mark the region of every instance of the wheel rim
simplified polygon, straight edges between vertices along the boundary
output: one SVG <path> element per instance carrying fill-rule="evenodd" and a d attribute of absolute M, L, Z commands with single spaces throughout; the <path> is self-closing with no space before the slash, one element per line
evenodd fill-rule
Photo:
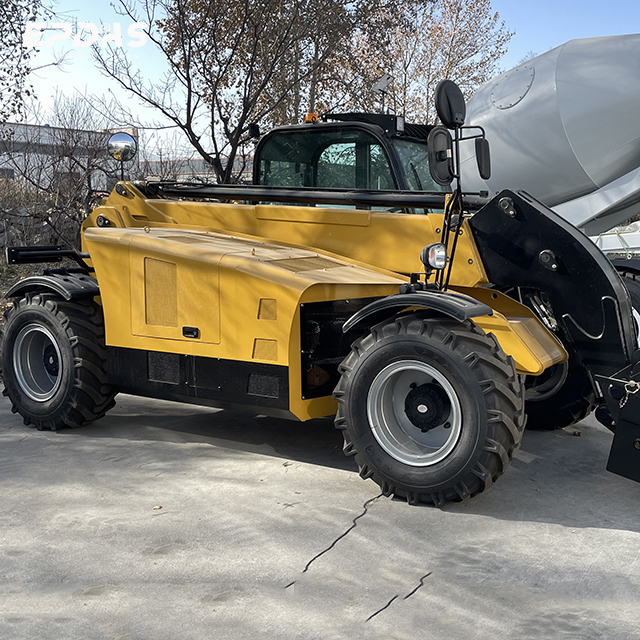
<path fill-rule="evenodd" d="M 411 360 L 392 363 L 383 369 L 374 380 L 367 395 L 367 413 L 370 426 L 375 437 L 384 450 L 398 461 L 411 466 L 421 467 L 434 465 L 446 458 L 454 449 L 460 437 L 462 422 L 462 412 L 458 396 L 448 379 L 439 371 L 426 363 Z"/>
<path fill-rule="evenodd" d="M 35 324 L 29 324 L 21 329 L 15 341 L 13 353 L 13 363 L 17 381 L 23 391 L 30 399 L 40 402 L 46 402 L 54 396 L 60 387 L 62 375 L 62 359 L 59 347 L 52 333 L 45 327 Z"/>

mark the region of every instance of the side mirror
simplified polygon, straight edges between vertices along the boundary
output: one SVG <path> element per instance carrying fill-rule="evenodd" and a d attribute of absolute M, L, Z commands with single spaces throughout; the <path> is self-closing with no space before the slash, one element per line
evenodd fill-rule
<path fill-rule="evenodd" d="M 129 161 L 135 157 L 137 150 L 137 145 L 135 140 L 130 134 L 123 132 L 119 132 L 112 135 L 109 139 L 107 145 L 108 152 L 112 157 L 118 161 L 123 162 Z"/>
<path fill-rule="evenodd" d="M 448 129 L 452 130 L 463 125 L 466 117 L 466 106 L 463 94 L 458 86 L 452 80 L 441 80 L 436 88 L 435 95 L 435 104 L 437 113 L 443 125 Z"/>
<path fill-rule="evenodd" d="M 491 170 L 490 151 L 489 142 L 483 137 L 479 137 L 475 139 L 475 152 L 478 170 L 480 177 L 484 180 L 489 180 L 491 176 Z"/>
<path fill-rule="evenodd" d="M 437 125 L 430 132 L 427 139 L 429 170 L 432 178 L 438 184 L 444 186 L 450 185 L 454 177 L 453 164 L 452 137 L 448 130 L 443 126 Z"/>

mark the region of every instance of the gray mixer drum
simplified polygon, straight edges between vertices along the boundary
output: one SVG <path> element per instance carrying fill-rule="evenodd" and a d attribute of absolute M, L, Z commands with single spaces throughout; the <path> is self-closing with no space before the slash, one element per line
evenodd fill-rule
<path fill-rule="evenodd" d="M 467 124 L 484 126 L 491 148 L 492 178 L 485 182 L 479 178 L 473 157 L 473 144 L 465 142 L 462 154 L 462 186 L 465 191 L 488 189 L 492 195 L 504 188 L 526 190 L 572 223 L 590 234 L 600 233 L 640 212 L 640 34 L 573 40 L 500 75 L 481 86 L 468 105 Z"/>

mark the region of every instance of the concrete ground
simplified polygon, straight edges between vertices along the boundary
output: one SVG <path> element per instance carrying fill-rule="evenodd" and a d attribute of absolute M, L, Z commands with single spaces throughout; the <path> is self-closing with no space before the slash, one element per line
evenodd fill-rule
<path fill-rule="evenodd" d="M 367 638 L 408 639 L 636 639 L 640 637 L 640 513 L 640 485 L 604 471 L 612 436 L 591 419 L 571 430 L 549 433 L 528 432 L 510 470 L 485 495 L 443 508 L 413 507 L 381 496 L 372 481 L 363 481 L 341 450 L 341 437 L 328 419 L 303 424 L 121 395 L 116 408 L 93 426 L 54 434 L 24 427 L 4 398 L 0 403 L 0 639 L 102 640 L 299 639 Z"/>

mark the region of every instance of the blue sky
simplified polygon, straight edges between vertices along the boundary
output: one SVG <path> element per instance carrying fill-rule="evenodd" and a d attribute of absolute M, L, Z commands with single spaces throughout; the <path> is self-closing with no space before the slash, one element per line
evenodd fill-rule
<path fill-rule="evenodd" d="M 515 32 L 509 46 L 509 51 L 502 61 L 502 66 L 506 70 L 515 66 L 530 51 L 541 54 L 572 39 L 628 34 L 640 32 L 640 2 L 636 0 L 617 0 L 613 2 L 598 0 L 492 0 L 492 6 L 510 30 Z"/>
<path fill-rule="evenodd" d="M 614 3 L 590 0 L 493 0 L 492 5 L 508 28 L 515 33 L 509 45 L 509 51 L 500 64 L 503 71 L 512 68 L 530 51 L 540 54 L 571 39 L 615 35 L 640 32 L 640 0 L 618 0 Z M 56 90 L 69 94 L 78 91 L 89 94 L 104 95 L 111 88 L 120 96 L 116 88 L 93 67 L 89 49 L 71 48 L 68 40 L 66 48 L 72 57 L 63 70 L 48 68 L 38 73 L 34 79 L 41 106 L 45 108 L 50 105 Z M 117 15 L 109 2 L 94 0 L 58 0 L 57 11 L 76 18 L 78 22 L 107 23 L 111 25 L 117 21 L 121 23 L 125 43 L 130 40 L 126 35 L 127 28 L 131 23 L 130 19 Z M 147 75 L 159 73 L 163 61 L 154 58 L 154 47 L 150 42 L 142 47 L 128 50 Z M 52 59 L 53 51 L 61 48 L 42 47 L 35 64 L 45 64 Z M 131 107 L 138 109 L 130 102 Z"/>

